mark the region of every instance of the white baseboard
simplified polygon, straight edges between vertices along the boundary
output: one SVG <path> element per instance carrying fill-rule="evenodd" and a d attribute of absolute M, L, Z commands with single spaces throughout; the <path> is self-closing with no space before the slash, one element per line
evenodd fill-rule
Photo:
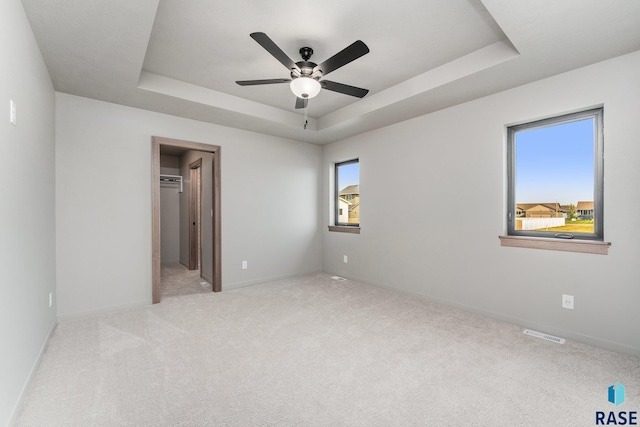
<path fill-rule="evenodd" d="M 260 278 L 252 280 L 240 282 L 224 283 L 223 281 L 222 287 L 222 291 L 258 285 L 274 281 L 286 279 L 313 274 L 321 273 L 321 271 L 313 270 L 315 271 L 302 272 L 298 272 L 282 275 Z"/>
<path fill-rule="evenodd" d="M 640 357 L 640 347 L 634 347 L 579 333 L 559 328 L 552 325 L 509 316 L 499 313 L 485 310 L 444 299 L 409 291 L 373 281 L 353 276 L 341 276 L 366 284 L 374 286 L 438 304 L 454 308 L 466 312 L 482 316 L 524 328 L 533 329 L 574 341 L 600 348 L 629 355 L 636 357 Z M 334 274 L 336 273 L 326 272 L 328 274 Z"/>
<path fill-rule="evenodd" d="M 201 278 L 208 282 L 209 284 L 213 284 L 213 279 L 209 277 L 203 273 L 202 272 Z"/>
<path fill-rule="evenodd" d="M 120 311 L 147 306 L 152 304 L 150 297 L 149 300 L 144 300 L 136 301 L 124 304 L 117 305 L 104 307 L 96 309 L 79 312 L 63 314 L 58 314 L 58 321 L 62 322 L 90 317 L 107 313 Z"/>
<path fill-rule="evenodd" d="M 42 344 L 37 357 L 21 390 L 17 400 L 11 412 L 7 425 L 7 427 L 13 426 L 20 409 L 21 409 L 26 392 L 31 384 L 38 369 L 51 337 L 57 325 L 57 321 L 54 320 Z"/>

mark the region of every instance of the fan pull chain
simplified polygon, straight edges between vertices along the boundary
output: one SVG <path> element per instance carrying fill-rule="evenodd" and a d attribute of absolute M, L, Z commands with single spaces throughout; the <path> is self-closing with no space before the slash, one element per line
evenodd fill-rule
<path fill-rule="evenodd" d="M 308 129 L 307 128 L 308 122 L 308 103 L 307 105 L 304 109 L 304 116 L 305 120 L 304 125 L 304 130 Z"/>

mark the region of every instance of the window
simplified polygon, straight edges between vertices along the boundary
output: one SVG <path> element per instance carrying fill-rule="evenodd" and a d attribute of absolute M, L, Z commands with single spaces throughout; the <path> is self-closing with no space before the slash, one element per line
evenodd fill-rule
<path fill-rule="evenodd" d="M 508 235 L 589 240 L 603 240 L 603 109 L 596 109 L 509 127 L 507 144 L 508 174 L 507 221 Z"/>
<path fill-rule="evenodd" d="M 335 164 L 335 196 L 334 200 L 335 210 L 335 226 L 344 227 L 358 227 L 360 221 L 359 216 L 360 212 L 359 173 L 359 159 L 347 161 Z"/>

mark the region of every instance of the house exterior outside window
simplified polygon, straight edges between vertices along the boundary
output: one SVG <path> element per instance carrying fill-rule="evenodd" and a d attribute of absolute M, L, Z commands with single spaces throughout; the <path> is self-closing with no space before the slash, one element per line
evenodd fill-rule
<path fill-rule="evenodd" d="M 335 227 L 359 227 L 360 221 L 360 200 L 359 177 L 359 159 L 355 159 L 335 164 L 335 173 L 334 204 L 335 208 L 334 215 L 334 221 Z"/>

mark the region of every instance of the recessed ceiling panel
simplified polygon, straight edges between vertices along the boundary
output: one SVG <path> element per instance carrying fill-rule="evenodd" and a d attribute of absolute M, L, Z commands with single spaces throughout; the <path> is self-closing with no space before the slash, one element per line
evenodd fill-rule
<path fill-rule="evenodd" d="M 264 32 L 295 62 L 302 60 L 298 49 L 309 45 L 314 51 L 311 61 L 320 63 L 357 40 L 362 40 L 369 46 L 370 53 L 331 73 L 330 80 L 369 89 L 371 95 L 505 38 L 503 33 L 478 0 L 449 0 L 445 1 L 401 0 L 393 3 L 364 0 L 326 0 L 320 3 L 283 0 L 277 2 L 235 1 L 180 2 L 160 0 L 143 68 L 149 72 L 294 112 L 295 98 L 287 84 L 278 84 L 240 87 L 235 80 L 289 78 L 289 71 L 248 35 L 253 32 Z M 358 98 L 325 90 L 309 102 L 308 115 L 317 118 L 355 102 Z"/>
<path fill-rule="evenodd" d="M 397 0 L 325 0 L 321 2 L 238 0 L 234 1 L 206 0 L 21 0 L 56 91 L 306 142 L 324 144 L 354 135 L 631 52 L 640 50 L 640 1 L 632 0 Z M 288 70 L 248 35 L 253 32 L 264 32 L 294 61 L 300 60 L 299 49 L 307 45 L 315 50 L 311 60 L 319 64 L 358 39 L 366 42 L 371 52 L 329 74 L 330 80 L 371 90 L 362 100 L 323 89 L 305 111 L 294 109 L 294 97 L 286 84 L 240 87 L 235 80 L 288 78 Z"/>

